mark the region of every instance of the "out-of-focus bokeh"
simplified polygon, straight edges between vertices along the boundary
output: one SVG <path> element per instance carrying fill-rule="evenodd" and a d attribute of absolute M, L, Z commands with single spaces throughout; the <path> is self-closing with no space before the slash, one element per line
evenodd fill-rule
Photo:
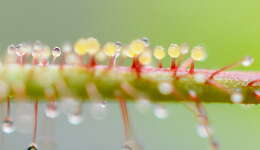
<path fill-rule="evenodd" d="M 59 46 L 65 41 L 74 41 L 81 37 L 95 36 L 103 43 L 107 41 L 121 41 L 125 43 L 139 37 L 149 37 L 152 46 L 159 45 L 167 47 L 172 42 L 178 43 L 187 42 L 192 46 L 199 44 L 206 47 L 208 54 L 208 59 L 203 63 L 199 64 L 200 67 L 215 68 L 234 62 L 247 55 L 255 57 L 255 63 L 248 69 L 258 70 L 260 63 L 260 38 L 259 1 L 255 0 L 246 1 L 226 0 L 211 1 L 205 0 L 134 0 L 128 1 L 116 0 L 29 0 L 1 0 L 0 5 L 0 44 L 1 54 L 5 51 L 8 44 L 24 41 L 40 40 L 53 46 Z M 92 149 L 103 150 L 112 150 L 119 149 L 123 141 L 121 122 L 117 104 L 109 104 L 110 109 L 105 120 L 97 121 L 91 119 L 86 106 L 84 116 L 85 120 L 83 124 L 77 127 L 69 126 L 64 116 L 53 121 L 45 120 L 41 117 L 39 138 L 40 142 L 47 138 L 51 143 L 56 142 L 56 150 L 69 150 L 73 149 L 80 150 Z M 137 112 L 133 104 L 130 104 L 130 111 L 131 119 L 135 127 L 135 132 L 146 150 L 170 150 L 174 149 L 185 150 L 189 149 L 198 150 L 204 150 L 209 149 L 206 139 L 202 139 L 196 135 L 196 121 L 192 114 L 180 104 L 165 104 L 171 113 L 167 120 L 158 120 L 150 112 L 144 115 Z M 257 149 L 260 145 L 258 140 L 260 136 L 260 128 L 259 105 L 249 109 L 239 105 L 209 104 L 207 107 L 212 125 L 222 150 L 234 150 Z M 30 142 L 30 134 L 28 132 L 5 136 L 1 135 L 0 149 L 10 149 L 17 150 L 24 149 Z M 40 144 L 41 149 L 49 149 L 44 144 Z"/>

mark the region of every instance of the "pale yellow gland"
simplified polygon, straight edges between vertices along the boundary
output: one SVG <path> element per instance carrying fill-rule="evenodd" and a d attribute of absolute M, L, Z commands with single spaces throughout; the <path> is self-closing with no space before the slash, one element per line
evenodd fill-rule
<path fill-rule="evenodd" d="M 201 46 L 197 46 L 193 48 L 191 52 L 191 58 L 196 61 L 202 61 L 206 59 L 207 55 L 203 47 Z"/>
<path fill-rule="evenodd" d="M 135 52 L 133 50 L 129 49 L 128 49 L 124 51 L 126 55 L 127 56 L 131 58 L 135 57 L 136 56 L 137 56 Z"/>
<path fill-rule="evenodd" d="M 135 57 L 142 53 L 145 49 L 146 47 L 146 43 L 143 42 L 145 41 L 140 40 L 136 40 L 132 42 L 131 43 L 129 46 L 128 53 L 130 53 L 130 57 Z"/>
<path fill-rule="evenodd" d="M 98 41 L 96 40 L 98 39 L 93 38 L 90 38 L 86 39 L 81 39 L 76 42 L 74 46 L 74 48 L 75 52 L 79 55 L 83 55 L 88 54 L 93 55 L 100 49 L 100 45 Z"/>
<path fill-rule="evenodd" d="M 109 43 L 106 43 L 103 49 L 104 53 L 108 56 L 112 57 L 116 55 L 117 52 L 119 52 L 119 48 L 118 47 L 115 43 L 111 42 L 107 42 Z"/>
<path fill-rule="evenodd" d="M 181 51 L 180 47 L 176 44 L 171 44 L 169 48 L 168 49 L 168 55 L 172 58 L 178 58 L 180 56 L 181 52 Z"/>
<path fill-rule="evenodd" d="M 163 47 L 161 46 L 156 46 L 154 49 L 153 53 L 154 57 L 158 60 L 162 60 L 165 56 L 165 52 Z"/>
<path fill-rule="evenodd" d="M 151 63 L 152 59 L 152 58 L 151 54 L 149 50 L 145 50 L 147 51 L 144 51 L 140 54 L 139 59 L 138 57 L 140 63 L 144 65 L 147 65 Z"/>

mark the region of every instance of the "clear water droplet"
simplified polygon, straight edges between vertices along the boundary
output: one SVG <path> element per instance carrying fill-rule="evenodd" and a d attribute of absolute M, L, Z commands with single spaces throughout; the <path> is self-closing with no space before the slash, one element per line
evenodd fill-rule
<path fill-rule="evenodd" d="M 231 94 L 231 101 L 234 103 L 241 103 L 243 100 L 243 95 L 239 92 L 235 92 Z"/>
<path fill-rule="evenodd" d="M 170 83 L 164 82 L 160 83 L 159 82 L 158 88 L 160 93 L 166 95 L 171 94 L 173 91 L 173 87 Z"/>
<path fill-rule="evenodd" d="M 102 101 L 98 102 L 92 102 L 90 108 L 91 106 L 90 111 L 91 115 L 94 119 L 99 120 L 101 120 L 105 118 L 108 112 L 108 110 L 107 105 L 105 101 Z"/>
<path fill-rule="evenodd" d="M 16 46 L 13 44 L 12 44 L 8 46 L 7 49 L 8 54 L 12 55 L 10 54 L 16 54 Z"/>
<path fill-rule="evenodd" d="M 197 133 L 200 137 L 205 138 L 206 138 L 210 135 L 208 135 L 207 127 L 206 127 L 202 125 L 198 125 L 197 128 Z"/>
<path fill-rule="evenodd" d="M 6 134 L 10 134 L 14 132 L 15 130 L 14 124 L 12 120 L 10 118 L 6 118 L 8 119 L 5 119 L 2 125 L 2 131 Z"/>
<path fill-rule="evenodd" d="M 197 95 L 196 91 L 193 90 L 189 90 L 188 92 L 190 96 L 194 98 L 198 96 Z"/>
<path fill-rule="evenodd" d="M 151 103 L 148 99 L 142 98 L 140 100 L 139 98 L 136 102 L 136 107 L 139 112 L 144 113 L 148 111 L 151 107 Z"/>
<path fill-rule="evenodd" d="M 128 142 L 127 140 L 123 146 L 122 146 L 121 150 L 143 150 L 142 146 L 134 140 L 128 140 Z"/>
<path fill-rule="evenodd" d="M 189 51 L 189 45 L 186 43 L 182 43 L 180 46 L 181 53 L 184 55 L 188 53 Z"/>
<path fill-rule="evenodd" d="M 15 51 L 17 56 L 21 56 L 20 57 L 25 55 L 26 53 L 26 51 L 23 44 L 22 43 L 17 45 L 16 46 L 16 51 Z"/>
<path fill-rule="evenodd" d="M 36 144 L 32 144 L 26 149 L 29 150 L 38 150 L 38 148 Z"/>
<path fill-rule="evenodd" d="M 59 112 L 58 112 L 56 104 L 48 104 L 46 109 L 45 110 L 45 115 L 49 118 L 55 118 L 59 116 Z"/>
<path fill-rule="evenodd" d="M 149 38 L 146 37 L 143 37 L 139 39 L 144 42 L 145 46 L 148 47 L 149 45 Z"/>
<path fill-rule="evenodd" d="M 71 114 L 69 115 L 68 116 L 68 120 L 70 124 L 75 125 L 79 125 L 83 120 L 82 116 L 79 114 Z"/>
<path fill-rule="evenodd" d="M 52 49 L 52 53 L 53 57 L 59 57 L 61 54 L 62 53 L 61 48 L 57 47 L 56 47 Z"/>
<path fill-rule="evenodd" d="M 206 75 L 202 73 L 195 73 L 193 77 L 194 77 L 194 80 L 198 83 L 205 83 L 206 79 Z"/>
<path fill-rule="evenodd" d="M 260 90 L 254 90 L 254 94 L 258 97 L 260 97 Z"/>
<path fill-rule="evenodd" d="M 160 105 L 156 105 L 158 106 L 155 106 L 154 111 L 154 115 L 159 119 L 166 119 L 168 116 L 169 115 L 167 109 L 164 107 Z"/>
<path fill-rule="evenodd" d="M 250 56 L 246 56 L 248 57 L 245 57 L 243 61 L 240 63 L 244 66 L 247 67 L 251 65 L 254 61 L 254 59 Z"/>

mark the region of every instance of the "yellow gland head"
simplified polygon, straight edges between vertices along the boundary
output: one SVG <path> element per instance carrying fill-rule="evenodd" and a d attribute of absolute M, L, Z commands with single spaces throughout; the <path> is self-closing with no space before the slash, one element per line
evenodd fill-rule
<path fill-rule="evenodd" d="M 150 51 L 148 50 L 146 50 L 142 52 L 138 58 L 139 62 L 143 65 L 149 65 L 150 64 L 152 60 L 152 56 Z"/>
<path fill-rule="evenodd" d="M 120 50 L 120 49 L 119 45 L 113 42 L 109 42 L 107 43 L 106 43 L 103 49 L 104 53 L 108 56 L 112 57 L 116 55 L 116 52 L 117 54 Z"/>
<path fill-rule="evenodd" d="M 202 61 L 206 59 L 207 55 L 205 51 L 204 47 L 200 46 L 198 46 L 194 47 L 191 51 L 191 58 L 196 61 Z"/>
<path fill-rule="evenodd" d="M 168 49 L 168 55 L 172 58 L 178 58 L 180 56 L 181 52 L 181 51 L 180 47 L 176 44 L 171 44 L 169 48 Z"/>
<path fill-rule="evenodd" d="M 130 43 L 128 51 L 128 56 L 131 57 L 135 57 L 142 53 L 145 49 L 146 47 L 146 43 L 144 41 L 140 40 L 134 40 L 134 41 Z"/>
<path fill-rule="evenodd" d="M 100 45 L 98 41 L 97 40 L 97 39 L 90 37 L 92 38 L 85 39 L 83 38 L 79 40 L 75 43 L 74 48 L 75 52 L 79 55 L 83 55 L 88 54 L 93 55 L 100 49 Z"/>
<path fill-rule="evenodd" d="M 165 52 L 163 47 L 161 46 L 156 46 L 154 49 L 153 53 L 154 57 L 158 60 L 162 60 L 165 56 Z"/>

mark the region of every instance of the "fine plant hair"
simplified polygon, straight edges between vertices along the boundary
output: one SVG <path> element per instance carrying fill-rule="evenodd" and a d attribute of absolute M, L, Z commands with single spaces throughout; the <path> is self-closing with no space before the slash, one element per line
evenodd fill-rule
<path fill-rule="evenodd" d="M 93 102 L 95 111 L 102 112 L 106 109 L 106 100 L 117 101 L 121 111 L 125 137 L 122 149 L 127 150 L 143 149 L 134 136 L 128 114 L 126 101 L 133 101 L 144 107 L 148 104 L 153 103 L 156 105 L 154 112 L 158 118 L 163 119 L 167 116 L 167 110 L 160 104 L 166 102 L 181 103 L 193 113 L 198 120 L 198 130 L 201 136 L 207 137 L 211 150 L 219 150 L 219 145 L 213 135 L 203 103 L 221 103 L 258 104 L 260 101 L 260 91 L 259 87 L 260 79 L 260 73 L 256 72 L 226 71 L 240 65 L 247 67 L 251 65 L 254 61 L 252 57 L 247 56 L 236 62 L 216 70 L 200 69 L 195 68 L 196 62 L 205 60 L 207 56 L 205 49 L 201 46 L 189 47 L 186 43 L 182 44 L 170 44 L 167 50 L 161 46 L 150 47 L 149 42 L 147 38 L 141 38 L 134 40 L 128 44 L 124 45 L 119 42 L 108 42 L 101 46 L 97 39 L 91 37 L 78 40 L 75 44 L 66 43 L 61 47 L 55 47 L 52 49 L 48 46 L 38 41 L 31 43 L 26 42 L 19 44 L 13 44 L 8 46 L 6 55 L 0 67 L 0 97 L 1 101 L 6 103 L 7 111 L 2 128 L 4 133 L 9 134 L 13 132 L 13 122 L 10 112 L 11 110 L 10 101 L 29 101 L 34 103 L 34 124 L 32 142 L 27 150 L 38 149 L 36 142 L 38 113 L 38 102 L 42 102 L 47 104 L 47 108 L 46 115 L 52 118 L 57 117 L 57 101 L 74 100 L 77 104 L 73 110 L 69 112 L 70 122 L 75 125 L 81 122 L 80 116 L 82 111 L 81 106 L 83 102 L 88 101 Z M 170 66 L 165 66 L 163 62 L 166 57 L 170 57 Z"/>

